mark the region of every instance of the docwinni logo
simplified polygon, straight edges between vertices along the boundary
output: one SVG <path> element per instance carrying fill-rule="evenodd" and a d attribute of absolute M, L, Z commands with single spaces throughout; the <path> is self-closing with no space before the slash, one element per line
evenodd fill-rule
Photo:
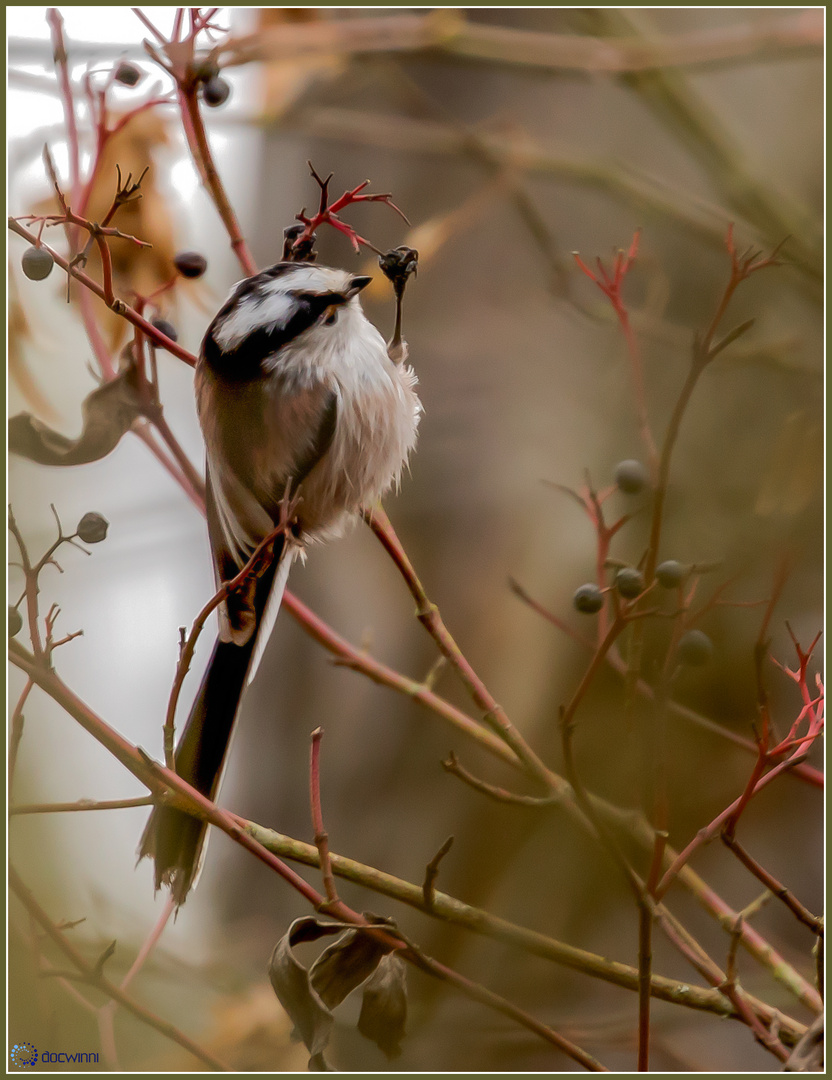
<path fill-rule="evenodd" d="M 17 1067 L 22 1068 L 34 1067 L 38 1059 L 38 1053 L 35 1047 L 30 1043 L 24 1042 L 19 1044 L 14 1044 L 10 1054 L 11 1060 Z"/>
<path fill-rule="evenodd" d="M 29 1042 L 13 1045 L 10 1056 L 13 1063 L 20 1068 L 26 1068 L 33 1067 L 39 1060 L 44 1064 L 56 1064 L 95 1063 L 99 1062 L 99 1055 L 95 1053 L 89 1053 L 77 1052 L 73 1053 L 46 1051 L 39 1054 L 35 1047 Z"/>

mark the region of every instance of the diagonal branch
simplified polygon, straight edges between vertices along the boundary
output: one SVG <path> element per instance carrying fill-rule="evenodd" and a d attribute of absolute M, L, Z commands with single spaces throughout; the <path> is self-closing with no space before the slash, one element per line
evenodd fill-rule
<path fill-rule="evenodd" d="M 232 1071 L 230 1067 L 193 1041 L 176 1027 L 138 1003 L 108 979 L 75 948 L 45 912 L 11 864 L 8 868 L 9 886 L 34 920 L 41 926 L 48 936 L 71 961 L 80 974 L 82 980 L 108 996 L 145 1024 L 155 1029 L 190 1052 L 211 1069 L 217 1071 Z"/>

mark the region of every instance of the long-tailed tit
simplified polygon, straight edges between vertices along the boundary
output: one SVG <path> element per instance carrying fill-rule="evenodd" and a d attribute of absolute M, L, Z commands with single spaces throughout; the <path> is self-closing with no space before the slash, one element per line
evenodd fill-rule
<path fill-rule="evenodd" d="M 281 521 L 281 505 L 287 490 L 299 495 L 290 537 L 278 536 L 272 565 L 240 592 L 232 593 L 220 609 L 220 636 L 175 753 L 177 773 L 207 797 L 215 797 L 244 685 L 257 667 L 279 607 L 291 563 L 307 543 L 339 535 L 350 517 L 371 506 L 397 481 L 415 443 L 421 409 L 413 370 L 400 361 L 401 348 L 390 349 L 362 311 L 357 295 L 372 279 L 311 263 L 282 262 L 238 284 L 212 322 L 203 341 L 196 370 L 196 399 L 206 446 L 207 520 L 217 583 L 232 580 Z M 207 825 L 179 810 L 160 805 L 153 812 L 141 840 L 140 855 L 154 857 L 156 887 L 167 883 L 180 905 L 196 880 Z"/>

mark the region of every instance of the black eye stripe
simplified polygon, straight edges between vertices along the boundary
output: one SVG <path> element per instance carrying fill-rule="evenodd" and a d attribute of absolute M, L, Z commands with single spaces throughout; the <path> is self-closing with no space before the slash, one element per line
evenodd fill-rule
<path fill-rule="evenodd" d="M 306 292 L 295 294 L 295 308 L 290 317 L 284 324 L 261 326 L 254 330 L 232 348 L 222 350 L 214 335 L 215 329 L 239 302 L 241 298 L 235 297 L 219 312 L 203 341 L 202 353 L 206 361 L 226 377 L 238 380 L 246 380 L 258 377 L 262 371 L 263 361 L 294 340 L 317 323 L 329 307 L 346 303 L 347 298 L 338 293 L 316 294 Z M 255 289 L 249 289 L 245 295 L 255 294 Z M 248 279 L 243 285 L 255 279 Z"/>

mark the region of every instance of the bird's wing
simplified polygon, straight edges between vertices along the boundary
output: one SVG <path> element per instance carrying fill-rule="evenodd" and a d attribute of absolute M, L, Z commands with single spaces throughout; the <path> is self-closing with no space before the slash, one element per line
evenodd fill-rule
<path fill-rule="evenodd" d="M 229 419 L 217 433 L 220 451 L 208 454 L 206 474 L 208 528 L 218 585 L 236 576 L 259 543 L 279 524 L 282 501 L 287 491 L 293 496 L 330 447 L 337 422 L 337 392 L 322 381 L 291 388 L 285 381 L 273 376 L 268 392 L 259 391 L 255 400 L 246 402 L 245 416 L 234 416 L 235 410 L 225 411 Z M 259 623 L 261 613 L 254 608 L 255 579 L 246 588 L 229 597 L 221 613 L 221 638 L 243 645 Z M 279 591 L 273 588 L 271 593 L 281 595 L 293 556 L 278 573 L 283 583 Z M 270 606 L 272 624 L 280 604 Z M 261 652 L 269 634 L 261 635 Z"/>

